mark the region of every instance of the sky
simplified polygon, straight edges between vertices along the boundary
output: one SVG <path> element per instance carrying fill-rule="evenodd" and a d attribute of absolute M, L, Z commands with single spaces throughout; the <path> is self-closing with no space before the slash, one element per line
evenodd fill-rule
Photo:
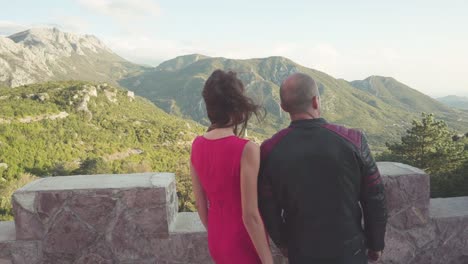
<path fill-rule="evenodd" d="M 275 56 L 285 56 L 302 65 L 325 72 L 335 77 L 352 81 L 376 75 L 392 77 L 430 96 L 437 97 L 451 94 L 468 96 L 468 14 L 468 0 L 434 0 L 395 0 L 391 1 L 375 0 L 333 0 L 271 1 L 259 0 L 215 1 L 207 0 L 188 1 L 166 0 L 18 0 L 12 1 L 0 0 L 1 11 L 0 22 L 0 35 L 7 35 L 33 27 L 56 27 L 65 31 L 82 34 L 93 34 L 102 40 L 119 55 L 133 62 L 155 66 L 164 61 L 182 55 L 197 53 L 213 56 L 241 59 Z"/>

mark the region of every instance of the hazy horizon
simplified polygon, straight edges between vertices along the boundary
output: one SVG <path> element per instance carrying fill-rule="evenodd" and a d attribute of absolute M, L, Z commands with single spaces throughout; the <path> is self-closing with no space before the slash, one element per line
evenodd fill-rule
<path fill-rule="evenodd" d="M 432 1 L 378 3 L 368 0 L 363 0 L 351 3 L 343 1 L 318 2 L 312 1 L 299 1 L 287 4 L 277 1 L 263 1 L 249 2 L 242 0 L 230 5 L 207 0 L 181 4 L 165 0 L 72 0 L 59 2 L 48 0 L 39 2 L 19 0 L 2 4 L 3 14 L 0 24 L 0 35 L 8 35 L 34 27 L 55 27 L 68 32 L 95 35 L 106 43 L 113 51 L 131 62 L 155 66 L 164 61 L 183 55 L 197 53 L 209 56 L 242 59 L 275 56 L 284 56 L 300 64 L 349 81 L 364 79 L 373 75 L 392 77 L 411 87 L 435 98 L 449 95 L 468 96 L 468 81 L 465 77 L 468 73 L 468 35 L 464 25 L 468 24 L 464 11 L 468 9 L 468 3 L 456 0 L 443 4 Z"/>

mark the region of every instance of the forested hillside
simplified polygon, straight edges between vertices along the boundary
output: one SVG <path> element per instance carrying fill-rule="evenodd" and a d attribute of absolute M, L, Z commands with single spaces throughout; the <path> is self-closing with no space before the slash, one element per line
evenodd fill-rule
<path fill-rule="evenodd" d="M 11 186 L 17 186 L 30 180 L 35 176 L 41 177 L 60 175 L 139 172 L 157 171 L 177 172 L 178 183 L 189 187 L 189 181 L 183 177 L 188 177 L 188 164 L 191 141 L 195 135 L 203 132 L 205 128 L 192 121 L 184 120 L 167 114 L 145 99 L 135 96 L 131 92 L 104 84 L 96 84 L 80 82 L 52 82 L 14 88 L 0 88 L 0 174 L 2 178 L 2 199 L 3 213 L 8 215 L 8 203 Z M 181 185 L 178 192 L 190 192 Z M 187 202 L 181 199 L 181 203 Z"/>

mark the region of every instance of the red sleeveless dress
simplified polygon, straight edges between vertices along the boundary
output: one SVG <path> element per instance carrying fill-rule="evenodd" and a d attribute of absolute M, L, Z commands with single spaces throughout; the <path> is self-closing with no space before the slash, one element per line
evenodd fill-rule
<path fill-rule="evenodd" d="M 234 136 L 211 140 L 200 136 L 193 141 L 192 148 L 191 161 L 200 181 L 208 201 L 208 242 L 210 253 L 214 261 L 218 264 L 253 264 L 262 263 L 243 223 L 242 216 L 240 180 L 240 165 L 243 149 L 248 141 Z"/>

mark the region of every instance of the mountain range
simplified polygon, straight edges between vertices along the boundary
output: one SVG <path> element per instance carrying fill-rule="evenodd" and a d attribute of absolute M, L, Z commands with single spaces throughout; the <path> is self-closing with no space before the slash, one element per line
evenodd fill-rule
<path fill-rule="evenodd" d="M 208 125 L 201 93 L 204 82 L 215 69 L 235 70 L 244 83 L 247 91 L 252 97 L 264 106 L 268 113 L 267 118 L 264 122 L 254 122 L 249 128 L 261 134 L 270 135 L 279 129 L 288 125 L 289 117 L 282 112 L 279 103 L 279 87 L 282 81 L 289 75 L 296 72 L 302 72 L 310 75 L 317 81 L 321 95 L 324 117 L 330 121 L 344 124 L 348 126 L 361 128 L 367 133 L 373 146 L 383 148 L 385 142 L 397 140 L 408 127 L 414 118 L 419 118 L 422 112 L 436 113 L 437 117 L 445 120 L 452 128 L 463 131 L 468 131 L 468 114 L 446 106 L 426 95 L 405 85 L 390 77 L 373 76 L 363 80 L 349 82 L 344 80 L 335 78 L 325 73 L 304 67 L 284 57 L 273 57 L 257 59 L 239 60 L 209 57 L 197 54 L 178 57 L 165 62 L 152 70 L 120 80 L 120 84 L 139 95 L 147 98 L 169 113 L 194 120 L 204 125 Z"/>
<path fill-rule="evenodd" d="M 450 95 L 448 96 L 437 98 L 437 100 L 448 106 L 461 109 L 468 110 L 468 97 L 458 96 L 454 95 Z"/>
<path fill-rule="evenodd" d="M 421 112 L 431 112 L 448 123 L 450 127 L 461 132 L 468 132 L 468 113 L 447 106 L 405 85 L 390 77 L 372 76 L 363 80 L 348 81 L 335 78 L 325 73 L 302 66 L 284 57 L 274 57 L 240 60 L 194 54 L 182 56 L 166 61 L 155 67 L 146 67 L 129 62 L 115 54 L 94 36 L 65 33 L 55 29 L 33 29 L 5 37 L 0 37 L 0 85 L 12 87 L 31 83 L 72 79 L 92 81 L 105 81 L 115 85 L 119 85 L 149 100 L 167 113 L 208 125 L 201 93 L 204 82 L 215 69 L 235 70 L 243 81 L 250 96 L 263 105 L 268 113 L 266 119 L 261 122 L 254 121 L 249 128 L 249 132 L 253 131 L 267 137 L 279 129 L 288 125 L 290 119 L 279 107 L 279 86 L 284 78 L 294 72 L 303 72 L 312 76 L 317 82 L 321 93 L 324 117 L 331 121 L 362 129 L 368 134 L 371 144 L 376 148 L 384 149 L 384 142 L 397 140 L 409 126 L 412 120 L 420 117 Z"/>

